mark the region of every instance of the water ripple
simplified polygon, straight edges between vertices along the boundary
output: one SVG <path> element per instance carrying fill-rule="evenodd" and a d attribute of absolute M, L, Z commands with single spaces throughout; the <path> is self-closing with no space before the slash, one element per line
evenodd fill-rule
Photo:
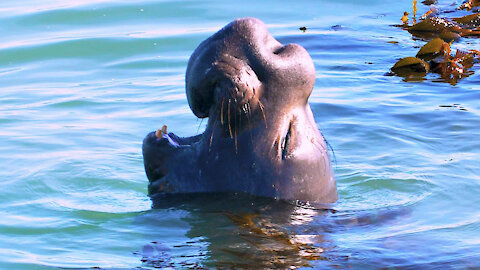
<path fill-rule="evenodd" d="M 0 39 L 0 161 L 3 166 L 0 172 L 2 195 L 0 199 L 0 269 L 71 268 L 152 268 L 159 266 L 176 268 L 273 265 L 272 260 L 307 263 L 316 268 L 350 268 L 392 267 L 419 268 L 478 267 L 480 215 L 475 206 L 479 204 L 480 94 L 478 67 L 474 66 L 475 73 L 452 87 L 432 75 L 421 82 L 405 82 L 402 78 L 384 76 L 397 59 L 414 54 L 425 42 L 394 26 L 411 4 L 391 0 L 295 2 L 285 3 L 249 1 L 245 2 L 145 1 L 135 2 L 95 0 L 38 2 L 23 0 L 2 3 L 0 25 L 3 35 Z M 335 171 L 340 201 L 321 210 L 276 201 L 267 203 L 237 195 L 225 198 L 210 195 L 200 200 L 164 201 L 165 209 L 151 209 L 141 152 L 142 138 L 150 131 L 167 124 L 171 130 L 182 136 L 200 133 L 205 125 L 193 116 L 186 100 L 184 75 L 189 56 L 199 43 L 232 19 L 241 16 L 255 16 L 265 21 L 273 34 L 284 43 L 299 43 L 309 51 L 315 64 L 317 79 L 310 101 L 316 122 L 335 152 Z M 458 40 L 459 48 L 473 48 L 479 44 L 477 38 Z M 316 251 L 317 261 L 305 261 L 306 250 Z M 429 8 L 419 3 L 419 15 Z M 307 27 L 305 34 L 299 30 L 302 25 Z"/>

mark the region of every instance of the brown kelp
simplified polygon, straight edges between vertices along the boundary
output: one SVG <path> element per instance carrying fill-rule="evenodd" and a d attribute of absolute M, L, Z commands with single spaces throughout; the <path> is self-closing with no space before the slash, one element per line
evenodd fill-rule
<path fill-rule="evenodd" d="M 463 78 L 473 74 L 469 69 L 479 60 L 479 51 L 473 48 L 468 50 L 462 50 L 458 49 L 452 55 L 451 47 L 455 41 L 463 37 L 476 37 L 480 36 L 480 13 L 475 13 L 459 17 L 447 18 L 439 15 L 449 14 L 454 12 L 447 12 L 439 13 L 437 8 L 431 3 L 428 11 L 423 14 L 417 23 L 415 16 L 417 10 L 416 1 L 413 1 L 413 9 L 412 24 L 408 25 L 408 12 L 405 12 L 401 20 L 404 25 L 399 26 L 406 30 L 415 38 L 419 38 L 428 41 L 418 52 L 415 57 L 411 56 L 403 58 L 397 61 L 391 70 L 396 75 L 407 78 L 420 78 L 431 72 L 439 74 L 443 81 L 450 83 L 453 85 Z M 480 1 L 475 1 L 471 0 L 460 6 L 457 10 L 463 9 L 474 10 L 473 7 L 480 6 Z"/>

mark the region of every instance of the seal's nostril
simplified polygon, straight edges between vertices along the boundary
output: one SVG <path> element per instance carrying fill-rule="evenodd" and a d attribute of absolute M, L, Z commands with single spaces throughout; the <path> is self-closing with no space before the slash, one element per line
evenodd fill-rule
<path fill-rule="evenodd" d="M 282 53 L 285 49 L 285 46 L 281 46 L 281 47 L 275 49 L 273 53 L 276 55 L 278 55 Z"/>

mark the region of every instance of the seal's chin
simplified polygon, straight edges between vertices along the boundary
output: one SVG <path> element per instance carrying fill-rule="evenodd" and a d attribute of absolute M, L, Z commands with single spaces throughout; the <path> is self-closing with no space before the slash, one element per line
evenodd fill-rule
<path fill-rule="evenodd" d="M 163 177 L 168 172 L 166 166 L 165 167 L 166 156 L 168 153 L 170 148 L 175 147 L 164 137 L 160 138 L 155 134 L 159 131 L 155 132 L 151 132 L 144 138 L 143 142 L 142 149 L 144 160 L 144 165 L 147 177 L 151 183 L 152 182 Z"/>
<path fill-rule="evenodd" d="M 163 126 L 162 128 L 151 132 L 144 138 L 142 148 L 145 169 L 148 179 L 152 182 L 161 178 L 168 173 L 167 166 L 167 162 L 178 148 L 182 147 L 182 141 L 176 135 L 167 132 L 167 127 Z"/>

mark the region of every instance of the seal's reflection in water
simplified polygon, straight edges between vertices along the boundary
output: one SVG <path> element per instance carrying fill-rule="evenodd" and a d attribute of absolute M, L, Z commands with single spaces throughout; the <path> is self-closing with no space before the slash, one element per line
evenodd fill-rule
<path fill-rule="evenodd" d="M 363 235 L 367 231 L 377 231 L 383 228 L 395 227 L 395 223 L 400 221 L 410 213 L 409 208 L 404 206 L 364 210 L 334 210 L 339 205 L 331 204 L 303 205 L 297 202 L 290 202 L 241 194 L 210 193 L 204 194 L 196 194 L 183 195 L 159 195 L 152 197 L 152 210 L 142 216 L 137 229 L 145 228 L 151 238 L 140 253 L 142 264 L 147 267 L 160 268 L 198 269 L 203 267 L 215 269 L 293 269 L 308 266 L 316 267 L 356 266 L 363 250 L 346 250 L 340 247 L 346 243 L 337 243 L 344 233 Z M 377 247 L 390 249 L 396 238 L 386 237 L 375 240 Z M 153 236 L 159 233 L 173 237 L 175 243 L 167 242 L 165 235 Z"/>
<path fill-rule="evenodd" d="M 322 205 L 323 209 L 315 209 L 307 205 L 241 194 L 210 194 L 168 195 L 157 196 L 152 198 L 154 209 L 177 209 L 189 212 L 183 220 L 188 222 L 190 228 L 186 235 L 189 239 L 201 239 L 207 246 L 205 254 L 200 259 L 203 266 L 218 268 L 295 268 L 310 265 L 309 261 L 327 259 L 323 254 L 333 246 L 332 242 L 319 231 L 312 230 L 311 226 L 304 226 L 313 221 L 316 217 L 329 214 L 328 205 Z M 169 266 L 174 267 L 179 266 L 167 259 L 165 245 L 156 243 L 156 245 L 147 245 L 147 252 L 144 252 L 142 260 L 149 265 L 165 267 Z M 195 269 L 199 264 L 182 263 L 181 267 L 189 266 Z M 147 257 L 155 253 L 162 256 Z M 170 256 L 176 252 L 172 250 Z M 152 253 L 153 248 L 157 251 Z"/>

